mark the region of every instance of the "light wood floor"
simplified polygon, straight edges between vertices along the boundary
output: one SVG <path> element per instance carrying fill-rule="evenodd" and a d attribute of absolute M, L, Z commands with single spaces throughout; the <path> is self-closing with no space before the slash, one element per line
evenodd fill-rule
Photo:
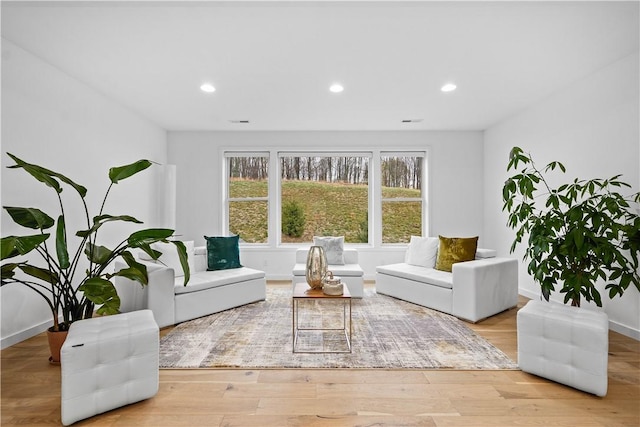
<path fill-rule="evenodd" d="M 609 362 L 609 391 L 606 397 L 600 398 L 518 371 L 378 370 L 160 370 L 160 392 L 153 398 L 79 422 L 76 426 L 302 426 L 567 426 L 574 427 L 597 426 L 640 426 L 640 342 L 611 331 Z M 1 426 L 60 426 L 60 368 L 49 365 L 46 336 L 39 335 L 1 352 Z M 516 308 L 470 326 L 516 361 Z M 527 302 L 522 297 L 518 308 Z"/>

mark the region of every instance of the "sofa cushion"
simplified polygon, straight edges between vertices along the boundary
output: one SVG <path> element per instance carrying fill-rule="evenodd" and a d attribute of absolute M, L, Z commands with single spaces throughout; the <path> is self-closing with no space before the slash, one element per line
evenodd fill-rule
<path fill-rule="evenodd" d="M 439 239 L 434 237 L 426 237 L 412 236 L 407 250 L 405 262 L 409 264 L 429 268 L 435 268 L 437 253 L 439 245 Z"/>
<path fill-rule="evenodd" d="M 495 258 L 497 254 L 496 250 L 491 249 L 477 248 L 475 258 L 478 259 Z"/>
<path fill-rule="evenodd" d="M 205 236 L 207 247 L 207 254 L 208 266 L 207 270 L 213 271 L 214 270 L 233 269 L 242 267 L 239 256 L 239 236 L 224 237 L 220 236 L 214 237 Z"/>
<path fill-rule="evenodd" d="M 255 279 L 259 279 L 265 276 L 265 272 L 245 267 L 241 267 L 233 269 L 225 269 L 219 270 L 198 272 L 191 275 L 191 279 L 185 287 L 182 280 L 178 278 L 175 279 L 175 285 L 174 290 L 175 294 L 181 294 L 199 291 L 207 289 Z"/>
<path fill-rule="evenodd" d="M 453 237 L 453 238 L 439 236 L 439 245 L 437 258 L 435 268 L 442 271 L 451 272 L 453 263 L 475 260 L 478 237 L 462 238 Z"/>
<path fill-rule="evenodd" d="M 412 265 L 405 263 L 399 263 L 388 265 L 376 267 L 376 272 L 415 281 L 421 283 L 437 286 L 444 288 L 452 289 L 453 285 L 453 277 L 452 273 L 442 271 L 431 268 L 427 268 L 419 266 Z"/>
<path fill-rule="evenodd" d="M 323 237 L 313 236 L 313 244 L 317 246 L 322 246 L 324 250 L 327 261 L 328 264 L 337 265 L 341 265 L 345 264 L 343 255 L 344 247 L 344 236 L 334 237 L 329 236 Z"/>

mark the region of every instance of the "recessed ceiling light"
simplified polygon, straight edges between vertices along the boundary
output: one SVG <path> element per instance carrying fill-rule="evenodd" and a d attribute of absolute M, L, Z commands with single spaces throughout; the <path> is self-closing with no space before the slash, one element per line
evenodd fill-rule
<path fill-rule="evenodd" d="M 339 93 L 343 91 L 344 89 L 344 88 L 341 84 L 335 83 L 330 86 L 329 90 L 334 93 Z"/>
<path fill-rule="evenodd" d="M 210 93 L 216 92 L 214 91 L 216 90 L 215 88 L 212 84 L 208 83 L 205 83 L 201 85 L 200 88 L 203 92 Z"/>
<path fill-rule="evenodd" d="M 441 91 L 444 92 L 450 92 L 456 90 L 457 86 L 453 83 L 447 83 L 441 87 Z"/>

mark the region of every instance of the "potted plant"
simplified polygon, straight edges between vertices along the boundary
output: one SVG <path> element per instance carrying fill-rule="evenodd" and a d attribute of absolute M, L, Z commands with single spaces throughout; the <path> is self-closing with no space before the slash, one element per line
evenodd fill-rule
<path fill-rule="evenodd" d="M 97 306 L 97 315 L 119 314 L 120 300 L 111 278 L 122 275 L 145 286 L 149 282 L 146 266 L 136 261 L 130 249 L 140 249 L 156 260 L 161 256 L 161 252 L 153 249 L 150 245 L 156 242 L 168 242 L 174 231 L 170 229 L 145 229 L 136 231 L 123 240 L 112 250 L 98 243 L 98 235 L 103 226 L 113 223 L 124 222 L 142 224 L 138 219 L 128 215 L 111 215 L 104 212 L 106 202 L 113 185 L 150 167 L 152 162 L 144 160 L 109 170 L 110 184 L 104 196 L 98 215 L 91 218 L 85 198 L 87 189 L 61 174 L 37 165 L 28 163 L 11 154 L 6 153 L 16 163 L 8 168 L 23 170 L 55 191 L 58 199 L 60 212 L 55 219 L 38 208 L 3 206 L 16 224 L 35 231 L 27 235 L 1 237 L 1 260 L 18 258 L 1 266 L 1 285 L 21 284 L 39 294 L 47 303 L 52 316 L 53 326 L 49 328 L 50 343 L 57 341 L 59 346 L 52 349 L 51 362 L 59 362 L 59 351 L 69 326 L 75 321 L 92 317 Z M 71 247 L 66 219 L 69 209 L 63 202 L 61 194 L 64 187 L 73 189 L 80 197 L 80 205 L 86 221 L 84 228 L 75 232 L 76 247 Z M 188 282 L 190 273 L 184 243 L 177 241 L 170 241 L 176 246 L 185 275 L 184 284 Z M 112 273 L 109 268 L 117 258 L 122 258 L 128 267 Z M 61 331 L 64 338 L 54 339 Z"/>
<path fill-rule="evenodd" d="M 551 162 L 542 170 L 538 169 L 531 156 L 518 147 L 511 149 L 507 171 L 516 170 L 522 163 L 525 167 L 507 180 L 503 187 L 503 211 L 508 211 L 508 226 L 517 232 L 511 248 L 511 253 L 527 234 L 529 241 L 522 259 L 528 262 L 527 270 L 541 287 L 542 294 L 547 301 L 559 282 L 565 305 L 570 301 L 572 306 L 580 306 L 581 297 L 602 307 L 601 295 L 595 285 L 598 280 L 604 280 L 610 297 L 621 296 L 631 284 L 640 291 L 639 255 L 640 251 L 640 217 L 637 212 L 640 201 L 640 192 L 626 196 L 621 194 L 622 189 L 631 187 L 628 183 L 621 181 L 619 174 L 608 179 L 575 180 L 555 188 L 551 186 L 545 174 L 558 170 L 566 172 L 564 165 L 556 161 Z"/>

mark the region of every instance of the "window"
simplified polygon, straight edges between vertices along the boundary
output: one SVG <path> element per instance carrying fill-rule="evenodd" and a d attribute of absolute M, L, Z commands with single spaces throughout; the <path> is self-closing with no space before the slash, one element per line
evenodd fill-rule
<path fill-rule="evenodd" d="M 382 243 L 408 243 L 411 235 L 422 236 L 423 200 L 422 187 L 424 174 L 423 167 L 424 153 L 383 153 L 380 158 L 380 168 L 382 227 Z"/>
<path fill-rule="evenodd" d="M 345 236 L 346 243 L 368 243 L 369 205 L 369 166 L 371 157 L 370 153 L 331 153 L 279 153 L 281 202 L 281 243 L 311 242 L 314 235 Z"/>
<path fill-rule="evenodd" d="M 380 151 L 344 152 L 333 150 L 309 152 L 305 151 L 281 151 L 271 149 L 263 152 L 249 151 L 224 151 L 224 174 L 225 180 L 224 193 L 225 213 L 223 227 L 229 234 L 238 234 L 243 244 L 309 244 L 315 235 L 345 236 L 345 243 L 379 245 L 409 243 L 411 235 L 421 235 L 428 231 L 426 171 L 426 151 Z"/>
<path fill-rule="evenodd" d="M 268 218 L 269 194 L 268 181 L 269 155 L 262 153 L 225 153 L 227 172 L 227 193 L 226 201 L 227 207 L 228 229 L 230 233 L 239 235 L 242 242 L 251 243 L 268 243 Z"/>

